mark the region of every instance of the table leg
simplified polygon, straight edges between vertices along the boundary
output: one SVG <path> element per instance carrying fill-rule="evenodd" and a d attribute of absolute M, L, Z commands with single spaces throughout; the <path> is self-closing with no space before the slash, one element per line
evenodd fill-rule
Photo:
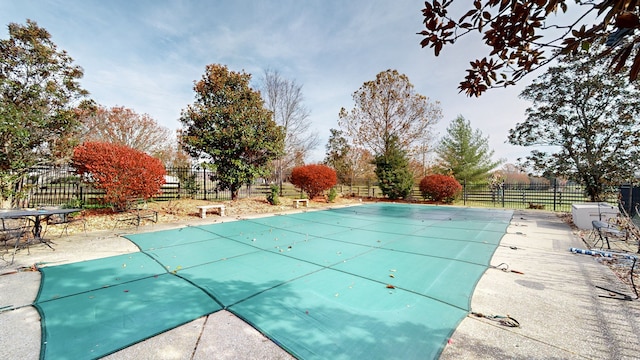
<path fill-rule="evenodd" d="M 55 250 L 48 242 L 41 237 L 42 233 L 42 223 L 41 225 L 42 220 L 40 216 L 41 215 L 35 215 L 34 218 L 34 227 L 33 231 L 34 239 L 35 239 L 49 247 L 50 249 Z M 47 215 L 46 214 L 45 219 L 49 217 L 51 215 Z"/>

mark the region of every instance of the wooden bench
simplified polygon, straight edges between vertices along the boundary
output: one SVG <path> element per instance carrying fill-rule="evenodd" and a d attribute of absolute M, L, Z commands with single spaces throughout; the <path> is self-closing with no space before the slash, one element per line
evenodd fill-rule
<path fill-rule="evenodd" d="M 299 208 L 299 207 L 301 203 L 305 205 L 305 207 L 308 207 L 309 201 L 308 199 L 294 199 L 293 202 L 294 208 Z"/>
<path fill-rule="evenodd" d="M 215 205 L 210 205 L 196 206 L 199 210 L 200 215 L 202 219 L 206 218 L 206 213 L 208 209 L 218 209 L 221 217 L 225 216 L 225 205 L 221 204 L 213 204 Z"/>

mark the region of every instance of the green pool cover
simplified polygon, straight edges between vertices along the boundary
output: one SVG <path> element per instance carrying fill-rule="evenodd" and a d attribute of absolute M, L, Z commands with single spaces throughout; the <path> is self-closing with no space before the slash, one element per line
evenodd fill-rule
<path fill-rule="evenodd" d="M 451 334 L 469 311 L 473 290 L 484 272 L 512 217 L 512 211 L 381 203 L 223 223 L 127 236 L 142 252 L 65 265 L 42 268 L 42 284 L 35 304 L 42 317 L 42 335 L 41 358 L 60 359 L 98 358 L 218 310 L 226 309 L 249 323 L 296 357 L 303 359 L 342 359 L 437 358 Z"/>

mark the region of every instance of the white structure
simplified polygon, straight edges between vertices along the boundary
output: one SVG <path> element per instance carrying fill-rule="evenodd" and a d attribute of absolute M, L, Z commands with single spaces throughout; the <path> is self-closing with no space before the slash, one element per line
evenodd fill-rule
<path fill-rule="evenodd" d="M 592 220 L 598 220 L 606 222 L 611 218 L 617 217 L 619 213 L 619 209 L 615 206 L 607 203 L 597 203 L 588 203 L 572 204 L 572 215 L 574 224 L 581 229 L 592 229 Z"/>

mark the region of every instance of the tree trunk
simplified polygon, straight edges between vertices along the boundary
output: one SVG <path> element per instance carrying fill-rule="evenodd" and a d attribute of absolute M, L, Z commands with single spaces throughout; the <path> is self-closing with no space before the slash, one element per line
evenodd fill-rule
<path fill-rule="evenodd" d="M 234 185 L 230 188 L 231 194 L 231 200 L 234 201 L 238 199 L 239 191 L 239 187 L 238 187 Z"/>

